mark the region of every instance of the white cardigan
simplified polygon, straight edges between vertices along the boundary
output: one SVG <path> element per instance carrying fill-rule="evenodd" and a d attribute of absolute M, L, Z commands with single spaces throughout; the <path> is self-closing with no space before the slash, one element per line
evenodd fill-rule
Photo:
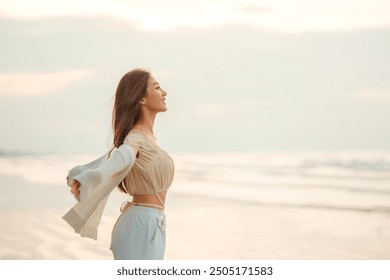
<path fill-rule="evenodd" d="M 109 152 L 99 158 L 85 165 L 76 166 L 70 170 L 67 178 L 69 183 L 74 179 L 80 182 L 80 201 L 62 217 L 77 233 L 84 237 L 88 237 L 97 240 L 97 229 L 101 219 L 104 208 L 110 193 L 127 175 L 131 169 L 136 159 L 135 151 L 129 145 L 123 144 L 113 151 L 109 158 Z"/>

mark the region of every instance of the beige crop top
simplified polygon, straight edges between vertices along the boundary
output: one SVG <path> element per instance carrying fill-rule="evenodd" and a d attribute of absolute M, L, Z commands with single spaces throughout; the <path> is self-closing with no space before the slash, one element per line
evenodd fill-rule
<path fill-rule="evenodd" d="M 168 189 L 172 182 L 174 174 L 174 164 L 170 156 L 153 141 L 148 138 L 141 130 L 136 129 L 132 129 L 126 138 L 123 146 L 127 146 L 131 153 L 124 153 L 125 148 L 118 147 L 119 158 L 124 155 L 121 168 L 111 174 L 107 173 L 102 173 L 101 181 L 97 182 L 92 175 L 94 170 L 101 168 L 109 159 L 109 152 L 88 164 L 73 167 L 69 172 L 67 178 L 69 182 L 74 179 L 80 181 L 84 191 L 89 190 L 81 201 L 72 207 L 63 217 L 73 228 L 74 230 L 82 236 L 97 239 L 98 226 L 101 220 L 103 211 L 110 193 L 120 182 L 125 181 L 125 188 L 130 195 L 143 194 L 156 194 L 157 199 L 159 197 L 158 192 L 164 191 Z M 139 153 L 137 159 L 133 150 L 126 145 L 137 147 Z M 161 207 L 163 208 L 163 204 L 160 197 Z"/>
<path fill-rule="evenodd" d="M 174 174 L 174 164 L 172 159 L 168 154 L 168 153 L 160 148 L 157 143 L 148 138 L 146 134 L 139 129 L 133 128 L 124 140 L 124 144 L 126 144 L 137 148 L 139 153 L 137 159 L 136 159 L 132 168 L 124 180 L 124 189 L 131 195 L 151 194 L 168 190 L 173 180 Z"/>

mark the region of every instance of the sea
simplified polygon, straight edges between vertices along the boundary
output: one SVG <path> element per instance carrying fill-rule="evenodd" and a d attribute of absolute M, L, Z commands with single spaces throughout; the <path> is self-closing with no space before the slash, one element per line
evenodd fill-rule
<path fill-rule="evenodd" d="M 180 191 L 215 197 L 221 197 L 261 204 L 289 207 L 336 209 L 354 211 L 379 212 L 390 212 L 390 151 L 354 151 L 352 152 L 266 152 L 189 154 L 175 155 L 175 161 L 178 167 L 176 174 L 181 185 L 185 186 Z"/>

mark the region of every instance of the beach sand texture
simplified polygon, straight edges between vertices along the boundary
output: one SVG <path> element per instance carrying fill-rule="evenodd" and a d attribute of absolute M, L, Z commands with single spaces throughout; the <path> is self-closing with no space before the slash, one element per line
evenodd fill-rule
<path fill-rule="evenodd" d="M 175 179 L 167 199 L 167 236 L 166 259 L 390 259 L 390 152 L 276 153 L 173 154 L 176 165 Z M 112 228 L 119 214 L 119 207 L 128 197 L 116 190 L 111 195 L 105 210 L 99 230 L 98 241 L 80 237 L 60 218 L 76 203 L 65 183 L 66 172 L 75 165 L 85 163 L 95 156 L 3 155 L 0 159 L 0 259 L 113 259 L 109 247 Z"/>

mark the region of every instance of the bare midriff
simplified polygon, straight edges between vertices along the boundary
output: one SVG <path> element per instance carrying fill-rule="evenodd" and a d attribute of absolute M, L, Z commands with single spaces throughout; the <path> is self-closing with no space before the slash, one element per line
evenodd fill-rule
<path fill-rule="evenodd" d="M 133 198 L 132 203 L 137 204 L 141 204 L 139 205 L 145 204 L 156 205 L 157 207 L 166 205 L 165 204 L 165 200 L 167 192 L 168 191 L 164 191 L 156 193 L 160 196 L 160 197 L 164 205 L 162 205 L 154 193 L 152 194 L 134 195 Z M 154 206 L 149 206 L 152 207 Z"/>

